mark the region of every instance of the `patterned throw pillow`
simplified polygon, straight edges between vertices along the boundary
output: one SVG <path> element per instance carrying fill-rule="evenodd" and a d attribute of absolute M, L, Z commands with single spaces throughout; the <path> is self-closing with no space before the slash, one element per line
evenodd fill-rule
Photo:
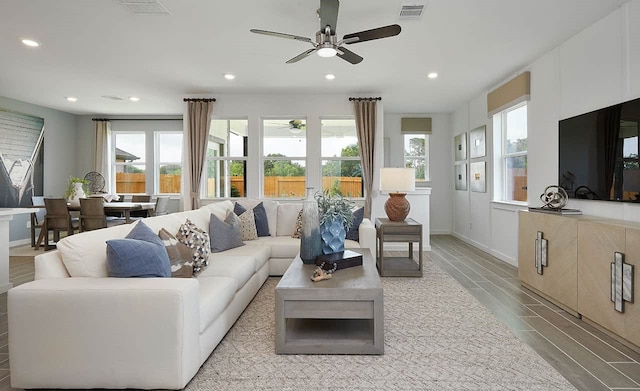
<path fill-rule="evenodd" d="M 256 225 L 257 235 L 260 237 L 266 236 L 270 236 L 269 226 L 268 219 L 265 208 L 262 202 L 261 202 L 253 208 L 255 224 Z M 236 202 L 234 208 L 235 214 L 239 216 L 247 210 L 245 207 Z"/>
<path fill-rule="evenodd" d="M 299 211 L 296 221 L 295 231 L 293 235 L 291 236 L 294 238 L 301 238 L 302 230 L 302 210 Z"/>
<path fill-rule="evenodd" d="M 163 228 L 159 231 L 158 236 L 162 241 L 169 257 L 171 269 L 171 277 L 184 277 L 186 278 L 193 277 L 194 261 L 191 249 L 181 242 L 173 235 L 168 231 Z"/>
<path fill-rule="evenodd" d="M 180 226 L 178 233 L 176 236 L 178 240 L 186 245 L 192 250 L 192 257 L 194 262 L 193 267 L 193 274 L 198 275 L 208 264 L 208 257 L 211 252 L 209 235 L 198 227 L 188 219 L 187 219 L 185 223 Z"/>
<path fill-rule="evenodd" d="M 253 210 L 247 210 L 239 215 L 238 219 L 240 223 L 240 229 L 241 237 L 243 241 L 248 240 L 254 240 L 258 239 L 257 231 L 255 223 Z"/>

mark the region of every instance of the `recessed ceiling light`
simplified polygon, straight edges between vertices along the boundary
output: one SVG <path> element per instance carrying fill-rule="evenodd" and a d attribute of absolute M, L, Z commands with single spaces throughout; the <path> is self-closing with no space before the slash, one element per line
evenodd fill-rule
<path fill-rule="evenodd" d="M 131 96 L 130 95 L 129 100 L 133 102 L 137 102 L 141 99 L 139 97 Z"/>
<path fill-rule="evenodd" d="M 229 73 L 225 73 L 224 76 L 224 78 L 228 80 L 232 80 L 235 79 L 235 75 Z"/>
<path fill-rule="evenodd" d="M 427 76 L 427 77 L 431 79 L 434 79 L 438 77 L 438 73 L 434 72 L 429 73 Z"/>
<path fill-rule="evenodd" d="M 77 98 L 75 97 L 69 96 L 64 98 L 66 99 L 66 100 L 70 102 L 76 102 L 77 100 Z"/>
<path fill-rule="evenodd" d="M 333 80 L 335 79 L 335 75 L 333 74 L 326 74 L 325 77 L 327 80 Z"/>
<path fill-rule="evenodd" d="M 36 41 L 29 39 L 22 39 L 21 42 L 25 45 L 31 47 L 37 47 L 41 45 Z"/>

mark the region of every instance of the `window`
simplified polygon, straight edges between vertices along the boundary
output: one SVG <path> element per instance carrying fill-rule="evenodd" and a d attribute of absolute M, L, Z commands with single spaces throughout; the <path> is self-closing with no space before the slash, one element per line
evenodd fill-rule
<path fill-rule="evenodd" d="M 140 120 L 132 119 L 113 121 L 110 144 L 111 152 L 111 159 L 110 180 L 112 181 L 110 189 L 118 194 L 179 194 L 181 186 L 182 126 L 182 119 Z"/>
<path fill-rule="evenodd" d="M 248 140 L 248 121 L 244 119 L 213 119 L 211 125 L 208 143 L 206 171 L 207 175 L 206 188 L 203 192 L 207 198 L 222 197 L 246 197 L 246 179 Z"/>
<path fill-rule="evenodd" d="M 145 150 L 146 146 L 145 141 L 146 136 L 145 132 L 113 132 L 115 153 L 114 165 L 115 179 L 116 183 L 115 190 L 117 194 L 128 193 L 146 193 L 146 155 Z"/>
<path fill-rule="evenodd" d="M 322 189 L 333 194 L 339 194 L 345 197 L 363 197 L 362 167 L 359 152 L 355 119 L 322 119 L 321 123 Z"/>
<path fill-rule="evenodd" d="M 156 140 L 155 144 L 157 149 L 156 154 L 156 178 L 155 182 L 158 187 L 155 192 L 159 194 L 179 194 L 181 185 L 181 176 L 182 136 L 182 132 L 155 132 Z"/>
<path fill-rule="evenodd" d="M 408 168 L 415 168 L 415 178 L 417 183 L 429 181 L 429 161 L 428 157 L 429 145 L 429 134 L 405 133 L 403 134 L 404 148 L 404 166 Z"/>
<path fill-rule="evenodd" d="M 496 169 L 495 193 L 498 200 L 527 202 L 527 106 L 525 102 L 493 115 L 494 133 L 495 140 L 500 140 L 500 146 L 496 145 Z"/>
<path fill-rule="evenodd" d="M 268 198 L 297 198 L 304 197 L 306 192 L 306 119 L 264 119 L 263 124 L 263 154 L 262 158 L 263 168 L 263 197 Z"/>

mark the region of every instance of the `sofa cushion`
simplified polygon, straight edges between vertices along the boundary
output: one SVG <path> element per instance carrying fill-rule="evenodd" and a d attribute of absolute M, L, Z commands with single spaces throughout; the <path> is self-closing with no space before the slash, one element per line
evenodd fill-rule
<path fill-rule="evenodd" d="M 176 234 L 180 226 L 184 222 L 184 218 L 180 217 L 180 213 L 174 213 L 170 214 L 145 218 L 144 221 L 152 230 L 154 232 L 158 232 L 163 228 L 172 233 Z"/>
<path fill-rule="evenodd" d="M 231 277 L 235 282 L 235 291 L 239 290 L 255 273 L 255 261 L 254 257 L 250 256 L 220 255 L 220 256 L 209 258 L 209 265 L 198 277 L 199 279 L 203 277 Z"/>
<path fill-rule="evenodd" d="M 68 272 L 71 277 L 108 277 L 106 242 L 107 240 L 124 238 L 132 229 L 132 225 L 126 224 L 103 229 L 83 232 L 81 235 L 74 235 L 68 236 L 60 240 L 57 244 L 62 260 Z"/>
<path fill-rule="evenodd" d="M 194 267 L 194 275 L 196 275 L 202 271 L 208 264 L 208 257 L 211 251 L 209 235 L 189 220 L 188 218 L 180 227 L 177 235 L 176 236 L 178 240 L 185 244 L 191 249 L 194 262 L 193 269 Z"/>
<path fill-rule="evenodd" d="M 107 255 L 109 276 L 122 278 L 133 277 L 171 277 L 171 271 L 169 258 L 165 249 L 162 241 L 147 225 L 140 221 L 133 228 L 127 236 L 123 239 L 115 239 L 107 241 Z"/>
<path fill-rule="evenodd" d="M 271 248 L 268 244 L 269 238 L 260 239 L 259 241 L 266 239 L 267 245 L 258 244 L 254 241 L 244 246 L 235 248 L 221 253 L 211 254 L 210 259 L 214 259 L 219 257 L 231 255 L 232 256 L 249 256 L 255 258 L 255 264 L 254 271 L 257 272 L 269 259 L 271 255 Z"/>
<path fill-rule="evenodd" d="M 364 217 L 364 206 L 352 212 L 353 214 L 353 223 L 351 227 L 347 232 L 346 239 L 357 241 L 359 241 L 359 227 Z"/>
<path fill-rule="evenodd" d="M 240 230 L 240 224 L 238 218 L 234 212 L 228 211 L 224 221 L 221 221 L 213 212 L 210 216 L 210 243 L 212 252 L 219 252 L 245 245 L 242 241 Z"/>
<path fill-rule="evenodd" d="M 255 240 L 258 238 L 254 215 L 253 210 L 249 209 L 239 215 L 238 218 L 240 224 L 240 228 L 241 238 L 243 241 L 250 240 Z"/>
<path fill-rule="evenodd" d="M 202 207 L 208 209 L 210 213 L 215 214 L 220 220 L 224 220 L 224 219 L 228 210 L 233 210 L 234 206 L 233 202 L 229 200 L 224 200 L 226 201 L 221 201 L 208 204 Z"/>
<path fill-rule="evenodd" d="M 269 232 L 271 236 L 276 236 L 277 226 L 277 212 L 278 202 L 270 200 L 264 199 L 240 199 L 236 202 L 242 206 L 246 209 L 252 209 L 259 204 L 262 203 L 266 213 L 269 228 Z"/>
<path fill-rule="evenodd" d="M 198 276 L 199 288 L 199 310 L 200 320 L 199 331 L 201 333 L 208 328 L 210 324 L 214 322 L 232 300 L 236 292 L 236 283 L 234 279 L 229 277 L 206 277 Z"/>
<path fill-rule="evenodd" d="M 300 251 L 300 239 L 296 239 L 289 236 L 279 236 L 277 237 L 273 237 L 269 239 L 268 243 L 271 247 L 271 258 L 289 258 L 293 259 Z"/>
<path fill-rule="evenodd" d="M 297 217 L 299 213 L 302 209 L 302 204 L 296 203 L 280 203 L 277 209 L 277 213 L 276 236 L 291 236 L 295 233 L 296 221 Z"/>
<path fill-rule="evenodd" d="M 268 218 L 263 203 L 261 202 L 252 208 L 253 211 L 257 234 L 258 237 L 270 236 L 270 230 Z M 240 215 L 249 209 L 245 208 L 242 204 L 236 203 L 234 207 L 234 211 L 236 215 Z"/>
<path fill-rule="evenodd" d="M 166 229 L 163 228 L 159 231 L 158 236 L 162 241 L 169 257 L 171 270 L 171 277 L 183 277 L 187 278 L 193 276 L 193 257 L 191 249 L 179 240 Z"/>

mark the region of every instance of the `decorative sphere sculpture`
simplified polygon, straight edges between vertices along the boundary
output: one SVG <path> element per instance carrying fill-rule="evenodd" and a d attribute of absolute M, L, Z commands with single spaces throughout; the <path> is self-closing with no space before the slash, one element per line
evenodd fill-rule
<path fill-rule="evenodd" d="M 562 187 L 555 185 L 550 185 L 545 188 L 544 193 L 540 195 L 540 200 L 544 203 L 543 208 L 558 209 L 564 208 L 567 204 L 568 200 L 568 196 L 566 192 Z"/>

